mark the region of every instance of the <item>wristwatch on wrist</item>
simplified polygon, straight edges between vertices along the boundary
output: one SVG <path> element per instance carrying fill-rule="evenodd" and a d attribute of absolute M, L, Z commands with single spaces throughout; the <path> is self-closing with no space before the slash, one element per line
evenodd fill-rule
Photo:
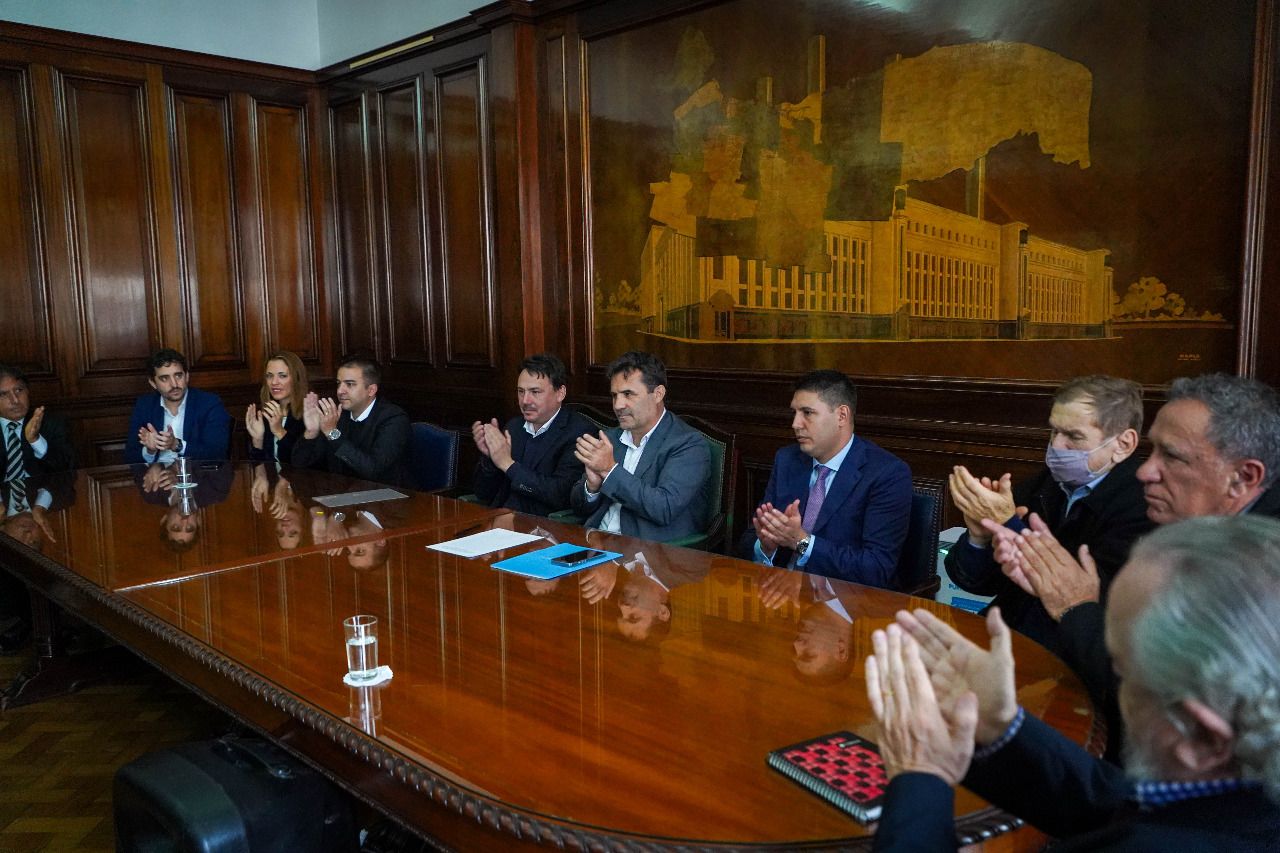
<path fill-rule="evenodd" d="M 185 444 L 181 438 L 176 438 L 173 450 L 176 455 L 181 455 Z"/>
<path fill-rule="evenodd" d="M 806 534 L 802 539 L 798 541 L 794 548 L 795 553 L 797 557 L 803 557 L 811 545 L 812 535 Z"/>
<path fill-rule="evenodd" d="M 327 439 L 332 441 L 336 440 L 341 437 L 341 432 L 338 428 L 334 428 L 326 433 Z"/>

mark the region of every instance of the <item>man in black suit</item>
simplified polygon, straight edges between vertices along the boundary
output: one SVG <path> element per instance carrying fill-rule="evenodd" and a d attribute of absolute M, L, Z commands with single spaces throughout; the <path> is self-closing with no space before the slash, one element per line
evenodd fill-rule
<path fill-rule="evenodd" d="M 1112 585 L 1106 609 L 1106 641 L 1120 680 L 1120 705 L 1129 734 L 1125 772 L 1096 758 L 1018 707 L 1009 631 L 995 610 L 989 616 L 990 650 L 983 649 L 928 612 L 898 613 L 898 623 L 873 634 L 874 655 L 866 660 L 867 693 L 880 727 L 876 737 L 890 778 L 874 850 L 955 851 L 952 786 L 960 783 L 1060 841 L 1053 850 L 1108 851 L 1187 850 L 1238 853 L 1275 850 L 1280 828 L 1280 637 L 1280 525 L 1272 518 L 1246 514 L 1233 517 L 1201 517 L 1163 526 L 1138 542 Z"/>
<path fill-rule="evenodd" d="M 575 456 L 575 443 L 578 436 L 595 432 L 595 426 L 580 413 L 562 408 L 566 393 L 567 370 L 559 358 L 549 354 L 539 354 L 523 360 L 517 382 L 517 397 L 521 415 L 508 421 L 505 431 L 499 428 L 496 418 L 487 423 L 476 421 L 472 426 L 472 435 L 481 456 L 472 481 L 475 494 L 491 507 L 504 507 L 531 514 L 544 516 L 569 507 L 571 488 L 583 474 L 583 465 Z"/>
<path fill-rule="evenodd" d="M 314 468 L 391 485 L 407 485 L 411 425 L 407 414 L 399 407 L 379 397 L 380 367 L 372 358 L 354 356 L 343 361 L 337 371 L 337 400 L 330 398 L 320 399 L 313 393 L 308 394 L 304 403 L 304 434 L 295 446 L 292 461 L 295 466 Z"/>
<path fill-rule="evenodd" d="M 1061 622 L 1066 608 L 1051 593 L 1046 601 L 1004 575 L 993 549 L 993 535 L 982 526 L 983 518 L 991 519 L 1014 533 L 1029 527 L 1019 509 L 1038 515 L 1064 548 L 1075 554 L 1085 544 L 1097 566 L 1102 596 L 1124 561 L 1133 542 L 1154 526 L 1147 516 L 1142 485 L 1135 476 L 1140 461 L 1135 454 L 1143 421 L 1142 389 L 1137 383 L 1115 377 L 1096 375 L 1073 378 L 1056 390 L 1048 420 L 1050 434 L 1043 468 L 1035 477 L 1014 486 L 1008 473 L 997 479 L 977 478 L 963 466 L 956 466 L 950 478 L 950 493 L 968 528 L 944 559 L 948 577 L 962 589 L 979 595 L 994 596 L 1006 624 L 1074 664 L 1070 651 L 1077 639 L 1071 635 L 1075 620 Z M 1089 683 L 1092 673 L 1079 672 L 1097 698 L 1109 673 L 1104 667 L 1097 677 L 1103 684 Z"/>
<path fill-rule="evenodd" d="M 38 518 L 49 506 L 40 504 L 36 493 L 28 489 L 28 478 L 50 473 L 71 470 L 74 466 L 74 453 L 65 419 L 41 406 L 31 411 L 29 389 L 26 375 L 16 366 L 0 363 L 0 436 L 4 449 L 4 466 L 0 476 L 2 481 L 0 515 L 16 520 L 8 527 L 16 530 L 17 519 L 27 513 Z M 5 572 L 0 572 L 0 653 L 13 651 L 20 647 L 29 631 L 27 594 L 23 586 Z"/>

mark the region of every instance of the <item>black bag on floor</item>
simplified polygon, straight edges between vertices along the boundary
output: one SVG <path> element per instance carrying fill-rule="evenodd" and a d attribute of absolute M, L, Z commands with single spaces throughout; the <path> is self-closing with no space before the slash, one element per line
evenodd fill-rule
<path fill-rule="evenodd" d="M 113 807 L 118 853 L 290 853 L 301 851 L 345 853 L 359 849 L 350 798 L 330 782 L 274 744 L 255 738 L 228 735 L 214 741 L 198 742 L 149 753 L 122 767 L 114 778 Z"/>

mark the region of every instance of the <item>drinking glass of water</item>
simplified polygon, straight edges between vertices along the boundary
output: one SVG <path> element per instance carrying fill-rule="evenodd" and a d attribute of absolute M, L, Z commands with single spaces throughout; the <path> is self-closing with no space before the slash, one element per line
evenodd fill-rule
<path fill-rule="evenodd" d="M 378 670 L 378 656 L 377 617 L 370 615 L 355 615 L 343 621 L 345 637 L 349 680 L 357 682 L 372 681 L 376 679 Z"/>

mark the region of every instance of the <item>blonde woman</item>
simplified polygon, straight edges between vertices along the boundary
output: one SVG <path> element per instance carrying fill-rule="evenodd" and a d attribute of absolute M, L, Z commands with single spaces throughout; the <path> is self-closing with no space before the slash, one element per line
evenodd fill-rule
<path fill-rule="evenodd" d="M 303 402 L 308 390 L 306 369 L 296 354 L 288 351 L 279 351 L 268 356 L 264 366 L 260 403 L 248 405 L 244 421 L 250 438 L 249 457 L 252 461 L 274 460 L 286 464 L 290 463 L 294 444 L 304 431 L 303 416 Z"/>

